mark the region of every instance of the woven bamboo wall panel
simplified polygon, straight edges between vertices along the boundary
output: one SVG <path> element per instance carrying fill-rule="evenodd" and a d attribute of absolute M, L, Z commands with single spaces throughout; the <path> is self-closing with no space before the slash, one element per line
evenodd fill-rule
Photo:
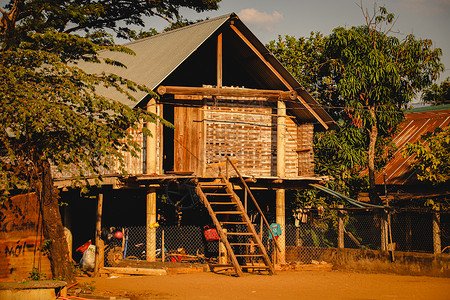
<path fill-rule="evenodd" d="M 255 176 L 276 176 L 276 157 L 277 123 L 276 110 L 268 103 L 245 104 L 239 103 L 229 103 L 219 106 L 215 105 L 208 106 L 205 111 L 206 131 L 206 160 L 207 164 L 216 164 L 225 161 L 225 157 L 229 156 L 237 161 L 238 167 L 243 174 Z M 297 125 L 289 118 L 287 118 L 286 125 L 286 176 L 296 176 L 298 172 L 297 169 L 298 164 L 296 151 L 297 145 Z M 210 176 L 216 176 L 218 169 L 207 168 L 206 174 Z"/>
<path fill-rule="evenodd" d="M 285 151 L 285 177 L 298 177 L 298 164 L 297 153 L 296 151 L 298 146 L 297 144 L 298 136 L 297 138 L 298 130 L 298 125 L 290 118 L 286 118 L 286 135 L 285 142 L 286 140 Z"/>
<path fill-rule="evenodd" d="M 298 126 L 298 150 L 297 148 L 298 156 L 298 164 L 299 166 L 298 171 L 298 175 L 310 175 L 314 174 L 314 161 L 313 144 L 313 140 L 314 126 L 311 124 L 305 124 Z"/>

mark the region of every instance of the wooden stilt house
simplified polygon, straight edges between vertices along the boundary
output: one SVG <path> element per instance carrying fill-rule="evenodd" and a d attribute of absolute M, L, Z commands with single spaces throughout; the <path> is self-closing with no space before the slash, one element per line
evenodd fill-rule
<path fill-rule="evenodd" d="M 140 157 L 126 157 L 128 177 L 105 176 L 105 184 L 111 184 L 117 187 L 147 188 L 147 224 L 155 223 L 156 189 L 166 186 L 169 179 L 192 179 L 197 193 L 208 210 L 228 251 L 229 258 L 239 275 L 245 267 L 233 253 L 233 244 L 228 242 L 223 227 L 239 224 L 246 228 L 242 234 L 248 234 L 260 248 L 259 254 L 269 271 L 273 273 L 273 268 L 262 245 L 249 221 L 245 209 L 233 190 L 236 186 L 242 189 L 255 187 L 276 190 L 277 206 L 277 222 L 284 226 L 285 221 L 284 200 L 284 189 L 302 188 L 308 184 L 324 180 L 314 174 L 312 140 L 314 130 L 325 130 L 336 126 L 331 117 L 301 86 L 252 33 L 234 13 L 126 44 L 136 55 L 132 56 L 121 53 L 101 53 L 125 64 L 127 69 L 111 66 L 102 66 L 102 71 L 114 73 L 146 85 L 160 95 L 159 100 L 143 93 L 136 96 L 140 102 L 128 104 L 144 107 L 175 125 L 176 130 L 157 124 L 144 124 L 154 133 L 152 138 L 136 133 L 136 139 L 142 146 Z M 100 72 L 98 64 L 81 64 L 87 72 L 96 73 Z M 284 262 L 284 236 L 277 239 L 281 253 L 279 257 L 280 262 Z M 222 221 L 220 214 L 239 215 L 232 221 Z M 106 96 L 124 101 L 121 96 L 105 91 Z M 152 253 L 154 246 L 149 243 L 147 253 Z M 58 186 L 64 185 L 64 180 L 58 180 Z M 230 206 L 221 198 L 228 198 Z"/>

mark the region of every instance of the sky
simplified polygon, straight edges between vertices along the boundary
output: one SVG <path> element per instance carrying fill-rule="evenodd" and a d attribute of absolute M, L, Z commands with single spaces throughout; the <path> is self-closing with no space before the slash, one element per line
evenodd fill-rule
<path fill-rule="evenodd" d="M 183 16 L 191 20 L 211 18 L 233 12 L 237 13 L 240 18 L 261 41 L 265 44 L 279 36 L 289 35 L 297 37 L 309 36 L 311 32 L 320 32 L 325 35 L 331 34 L 333 28 L 340 26 L 348 27 L 364 24 L 364 18 L 360 8 L 361 0 L 230 0 L 221 0 L 219 10 L 201 13 L 190 10 L 182 10 Z M 396 34 L 401 40 L 405 35 L 413 33 L 417 38 L 431 39 L 436 47 L 442 48 L 443 54 L 441 59 L 446 67 L 446 71 L 442 73 L 438 82 L 450 76 L 450 0 L 380 0 L 376 2 L 372 0 L 362 0 L 363 7 L 373 12 L 374 4 L 384 6 L 398 17 L 393 30 L 400 32 Z M 147 19 L 146 28 L 153 27 L 160 31 L 168 25 L 167 21 L 155 17 Z M 7 0 L 0 0 L 0 6 L 3 7 Z"/>
<path fill-rule="evenodd" d="M 199 14 L 188 10 L 183 15 L 189 19 L 203 19 L 207 17 L 211 18 L 229 13 L 235 12 L 251 31 L 265 44 L 279 36 L 289 35 L 297 37 L 309 36 L 312 31 L 327 35 L 331 33 L 333 29 L 339 26 L 347 27 L 363 25 L 365 21 L 360 6 L 361 0 L 232 0 L 222 0 L 218 11 L 203 13 Z M 447 70 L 441 74 L 439 82 L 450 76 L 450 0 L 381 0 L 376 2 L 372 0 L 362 0 L 362 6 L 372 12 L 375 3 L 379 6 L 385 6 L 389 12 L 394 13 L 397 18 L 393 31 L 400 32 L 395 34 L 400 40 L 409 34 L 414 34 L 416 38 L 431 39 L 436 47 L 441 48 L 443 52 L 441 59 Z"/>

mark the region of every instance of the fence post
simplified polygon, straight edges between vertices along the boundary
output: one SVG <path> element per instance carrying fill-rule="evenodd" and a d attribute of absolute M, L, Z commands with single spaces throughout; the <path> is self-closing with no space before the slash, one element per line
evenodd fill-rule
<path fill-rule="evenodd" d="M 440 221 L 440 217 L 439 208 L 440 207 L 436 208 L 433 214 L 433 242 L 434 254 L 441 254 L 441 240 Z"/>
<path fill-rule="evenodd" d="M 383 251 L 387 251 L 388 249 L 388 228 L 387 213 L 383 210 L 381 210 L 380 224 L 381 234 L 381 250 Z"/>
<path fill-rule="evenodd" d="M 343 214 L 343 210 L 342 212 L 343 205 L 338 205 L 339 210 L 338 211 L 338 249 L 344 249 L 345 245 L 344 244 L 344 229 Z"/>

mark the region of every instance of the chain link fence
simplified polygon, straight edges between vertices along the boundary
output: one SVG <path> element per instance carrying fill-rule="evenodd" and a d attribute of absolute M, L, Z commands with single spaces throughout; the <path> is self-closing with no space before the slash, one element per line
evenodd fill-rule
<path fill-rule="evenodd" d="M 117 266 L 122 259 L 147 260 L 147 239 L 151 239 L 155 245 L 153 254 L 157 262 L 162 260 L 164 250 L 164 260 L 168 262 L 216 262 L 219 255 L 219 241 L 206 242 L 203 233 L 203 228 L 199 226 L 161 226 L 151 230 L 147 233 L 145 226 L 124 228 L 124 237 L 107 243 L 105 250 L 105 266 Z M 285 225 L 282 231 L 285 235 L 286 263 L 311 263 L 315 261 L 319 261 L 323 253 L 329 248 L 336 248 L 338 244 L 338 220 L 331 218 L 321 218 L 312 209 L 306 218 L 295 220 Z M 409 211 L 390 213 L 390 222 L 392 241 L 396 245 L 395 250 L 400 251 L 434 253 L 433 224 L 434 213 Z M 382 246 L 382 232 L 383 216 L 381 212 L 370 210 L 347 210 L 342 214 L 344 239 L 344 248 L 380 250 Z M 449 252 L 450 238 L 450 213 L 440 213 L 440 233 L 441 249 L 445 252 Z M 256 231 L 262 237 L 262 241 L 272 259 L 274 254 L 274 247 L 266 227 L 262 231 L 259 224 L 254 224 Z M 246 243 L 248 238 L 241 236 L 228 236 L 235 243 Z M 244 253 L 250 251 L 247 246 L 241 246 L 236 252 Z M 240 230 L 236 227 L 228 230 Z"/>

